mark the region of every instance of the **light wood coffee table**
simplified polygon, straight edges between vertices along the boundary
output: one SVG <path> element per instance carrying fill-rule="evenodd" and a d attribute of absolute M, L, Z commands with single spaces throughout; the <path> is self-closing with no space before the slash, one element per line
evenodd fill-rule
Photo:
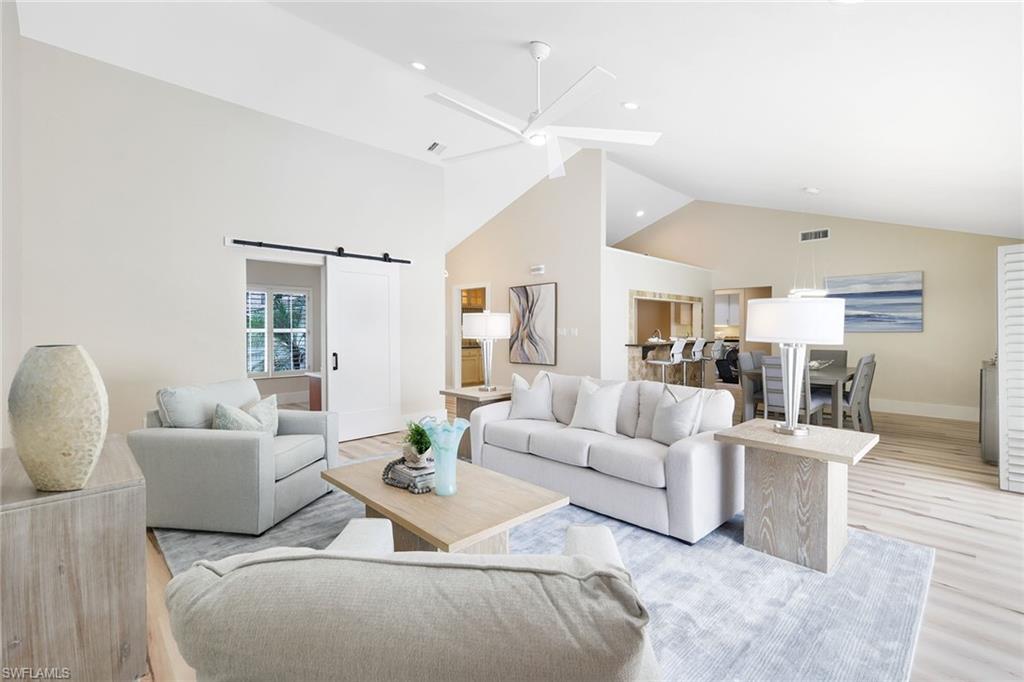
<path fill-rule="evenodd" d="M 419 550 L 467 553 L 508 553 L 508 532 L 510 528 L 569 504 L 569 497 L 526 482 L 461 461 L 456 462 L 458 493 L 444 497 L 431 493 L 416 495 L 383 483 L 381 476 L 386 461 L 374 460 L 324 471 L 321 475 L 324 480 L 365 503 L 367 517 L 387 518 L 392 521 L 395 551 L 415 551 Z"/>
<path fill-rule="evenodd" d="M 858 463 L 880 440 L 876 434 L 809 425 L 809 435 L 801 437 L 779 434 L 773 431 L 774 421 L 755 419 L 715 433 L 715 441 L 745 446 L 745 480 L 744 545 L 760 551 L 826 573 L 835 566 L 847 542 L 847 482 L 848 468 Z"/>

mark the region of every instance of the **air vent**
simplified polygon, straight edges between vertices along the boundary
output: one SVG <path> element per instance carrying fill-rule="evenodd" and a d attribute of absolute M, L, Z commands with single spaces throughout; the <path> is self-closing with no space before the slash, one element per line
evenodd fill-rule
<path fill-rule="evenodd" d="M 441 155 L 446 149 L 446 145 L 439 142 L 435 141 L 426 150 L 437 155 Z"/>
<path fill-rule="evenodd" d="M 829 239 L 830 235 L 830 231 L 827 227 L 823 229 L 806 231 L 800 232 L 800 242 L 814 241 L 817 240 Z"/>

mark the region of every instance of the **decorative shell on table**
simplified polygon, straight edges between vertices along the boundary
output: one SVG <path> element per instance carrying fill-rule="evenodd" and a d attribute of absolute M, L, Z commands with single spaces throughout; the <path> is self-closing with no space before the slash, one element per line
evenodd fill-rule
<path fill-rule="evenodd" d="M 99 371 L 83 347 L 75 345 L 34 346 L 25 355 L 14 377 L 9 394 L 9 407 L 12 433 L 16 449 L 25 470 L 37 489 L 41 491 L 63 491 L 80 489 L 85 485 L 94 468 L 105 439 L 109 414 L 108 396 Z"/>
<path fill-rule="evenodd" d="M 428 448 L 424 453 L 418 453 L 416 449 L 408 444 L 403 445 L 403 455 L 405 459 L 405 463 L 412 468 L 422 468 L 428 466 L 432 457 L 432 448 Z"/>

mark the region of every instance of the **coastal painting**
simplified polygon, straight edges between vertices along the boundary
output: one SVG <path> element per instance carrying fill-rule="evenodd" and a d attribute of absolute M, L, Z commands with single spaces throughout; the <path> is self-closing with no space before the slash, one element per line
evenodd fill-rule
<path fill-rule="evenodd" d="M 556 365 L 556 325 L 557 287 L 556 283 L 544 283 L 509 287 L 509 309 L 511 316 L 511 337 L 509 343 L 509 359 L 511 363 L 543 365 Z"/>
<path fill-rule="evenodd" d="M 840 297 L 845 299 L 845 331 L 850 333 L 865 332 L 923 332 L 923 273 L 919 271 L 893 273 L 826 277 L 825 284 L 829 297 Z"/>

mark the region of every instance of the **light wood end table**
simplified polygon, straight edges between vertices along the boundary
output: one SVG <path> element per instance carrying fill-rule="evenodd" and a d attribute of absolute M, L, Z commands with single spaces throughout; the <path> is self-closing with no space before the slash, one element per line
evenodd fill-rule
<path fill-rule="evenodd" d="M 461 388 L 447 388 L 440 391 L 441 395 L 456 399 L 456 416 L 468 420 L 472 411 L 477 408 L 491 403 L 509 401 L 511 397 L 511 387 L 496 387 L 496 391 L 482 391 L 477 387 L 463 387 Z M 468 428 L 464 433 L 460 442 L 458 453 L 459 458 L 466 461 L 471 461 L 471 445 L 470 432 Z"/>
<path fill-rule="evenodd" d="M 380 477 L 386 461 L 375 460 L 331 469 L 321 473 L 323 479 L 366 504 L 366 516 L 391 519 L 395 551 L 436 551 L 482 554 L 508 553 L 508 532 L 510 528 L 569 504 L 568 496 L 468 463 L 456 461 L 458 493 L 451 496 L 439 496 L 433 493 L 415 495 L 405 490 L 384 484 Z"/>
<path fill-rule="evenodd" d="M 715 440 L 745 447 L 745 500 L 744 545 L 760 551 L 826 573 L 833 568 L 847 543 L 847 485 L 848 467 L 857 464 L 879 441 L 879 435 L 810 425 L 810 435 L 799 437 L 775 433 L 773 420 L 755 419 L 715 433 Z"/>

